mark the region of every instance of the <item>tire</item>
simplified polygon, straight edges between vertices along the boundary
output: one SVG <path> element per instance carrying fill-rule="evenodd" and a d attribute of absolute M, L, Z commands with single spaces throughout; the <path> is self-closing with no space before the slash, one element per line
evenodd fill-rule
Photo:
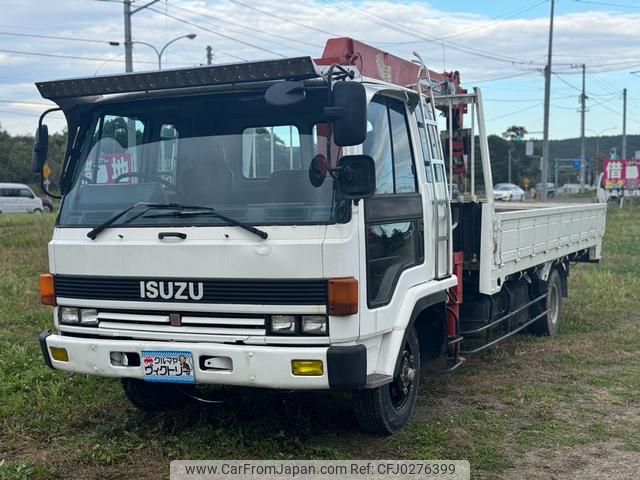
<path fill-rule="evenodd" d="M 560 273 L 555 268 L 550 271 L 549 277 L 546 283 L 546 288 L 547 296 L 544 309 L 550 310 L 549 312 L 531 325 L 531 332 L 540 336 L 553 336 L 557 334 L 559 329 L 561 312 L 562 296 L 562 287 Z M 539 306 L 534 305 L 532 309 L 532 317 L 539 314 L 544 310 Z"/>
<path fill-rule="evenodd" d="M 141 380 L 129 378 L 124 378 L 122 381 L 124 391 L 131 403 L 141 410 L 151 412 L 174 409 L 183 405 L 187 402 L 188 398 L 180 391 L 179 387 L 175 385 L 147 382 Z"/>
<path fill-rule="evenodd" d="M 398 372 L 392 383 L 387 384 L 377 388 L 356 390 L 353 394 L 353 406 L 356 419 L 363 430 L 370 433 L 388 435 L 395 433 L 408 423 L 414 409 L 418 393 L 420 377 L 420 352 L 417 334 L 413 326 L 407 336 L 397 359 L 397 368 Z"/>
<path fill-rule="evenodd" d="M 511 202 L 513 201 L 513 197 L 512 193 L 509 197 L 508 201 Z"/>
<path fill-rule="evenodd" d="M 43 212 L 43 210 L 39 208 L 37 208 L 32 211 L 33 214 L 42 214 Z"/>

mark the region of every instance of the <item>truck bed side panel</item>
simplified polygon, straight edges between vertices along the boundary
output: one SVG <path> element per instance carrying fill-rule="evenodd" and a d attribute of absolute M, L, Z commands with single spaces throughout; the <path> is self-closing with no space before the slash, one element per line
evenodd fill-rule
<path fill-rule="evenodd" d="M 487 294 L 496 293 L 507 276 L 586 249 L 592 249 L 591 260 L 600 259 L 606 216 L 606 204 L 578 204 L 492 212 L 484 206 L 487 211 L 483 211 L 482 254 L 485 258 L 480 267 L 480 292 Z"/>

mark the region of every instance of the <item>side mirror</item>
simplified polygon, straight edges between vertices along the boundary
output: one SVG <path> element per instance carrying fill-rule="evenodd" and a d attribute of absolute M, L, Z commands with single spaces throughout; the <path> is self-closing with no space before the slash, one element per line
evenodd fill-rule
<path fill-rule="evenodd" d="M 48 150 L 48 143 L 49 139 L 48 132 L 48 128 L 46 124 L 40 124 L 36 130 L 34 143 L 32 157 L 32 171 L 35 173 L 40 173 L 46 162 Z"/>
<path fill-rule="evenodd" d="M 362 143 L 366 140 L 367 126 L 367 109 L 366 92 L 364 87 L 361 83 L 341 81 L 334 84 L 332 93 L 333 105 L 327 108 L 326 112 L 328 116 L 332 121 L 334 128 L 334 143 L 340 147 L 357 145 Z"/>
<path fill-rule="evenodd" d="M 337 172 L 337 182 L 338 192 L 343 198 L 357 200 L 370 197 L 375 193 L 376 187 L 376 176 L 375 163 L 372 157 L 365 155 L 352 155 L 342 157 L 339 162 Z"/>

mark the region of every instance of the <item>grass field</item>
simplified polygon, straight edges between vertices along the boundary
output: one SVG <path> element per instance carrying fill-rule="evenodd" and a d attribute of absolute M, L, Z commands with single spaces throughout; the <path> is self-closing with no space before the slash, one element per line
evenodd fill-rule
<path fill-rule="evenodd" d="M 225 406 L 191 406 L 179 411 L 156 415 L 142 414 L 129 404 L 116 380 L 64 374 L 47 369 L 42 360 L 36 335 L 51 324 L 50 310 L 39 305 L 37 275 L 47 271 L 46 246 L 52 227 L 52 216 L 0 216 L 0 479 L 99 478 L 155 479 L 168 477 L 169 460 L 234 458 L 417 459 L 451 458 L 471 460 L 473 478 L 535 479 L 600 478 L 604 471 L 614 479 L 636 478 L 640 454 L 640 210 L 610 208 L 603 264 L 575 266 L 570 279 L 570 299 L 565 303 L 561 334 L 551 339 L 521 335 L 486 354 L 469 360 L 457 374 L 423 379 L 417 411 L 409 427 L 393 437 L 375 437 L 360 433 L 351 413 L 347 395 L 253 391 L 235 395 Z"/>

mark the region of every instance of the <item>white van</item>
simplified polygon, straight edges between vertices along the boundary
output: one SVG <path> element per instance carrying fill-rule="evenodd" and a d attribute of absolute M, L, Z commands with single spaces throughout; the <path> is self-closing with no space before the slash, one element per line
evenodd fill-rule
<path fill-rule="evenodd" d="M 0 214 L 19 213 L 43 213 L 43 208 L 42 200 L 26 185 L 18 183 L 0 183 Z"/>

